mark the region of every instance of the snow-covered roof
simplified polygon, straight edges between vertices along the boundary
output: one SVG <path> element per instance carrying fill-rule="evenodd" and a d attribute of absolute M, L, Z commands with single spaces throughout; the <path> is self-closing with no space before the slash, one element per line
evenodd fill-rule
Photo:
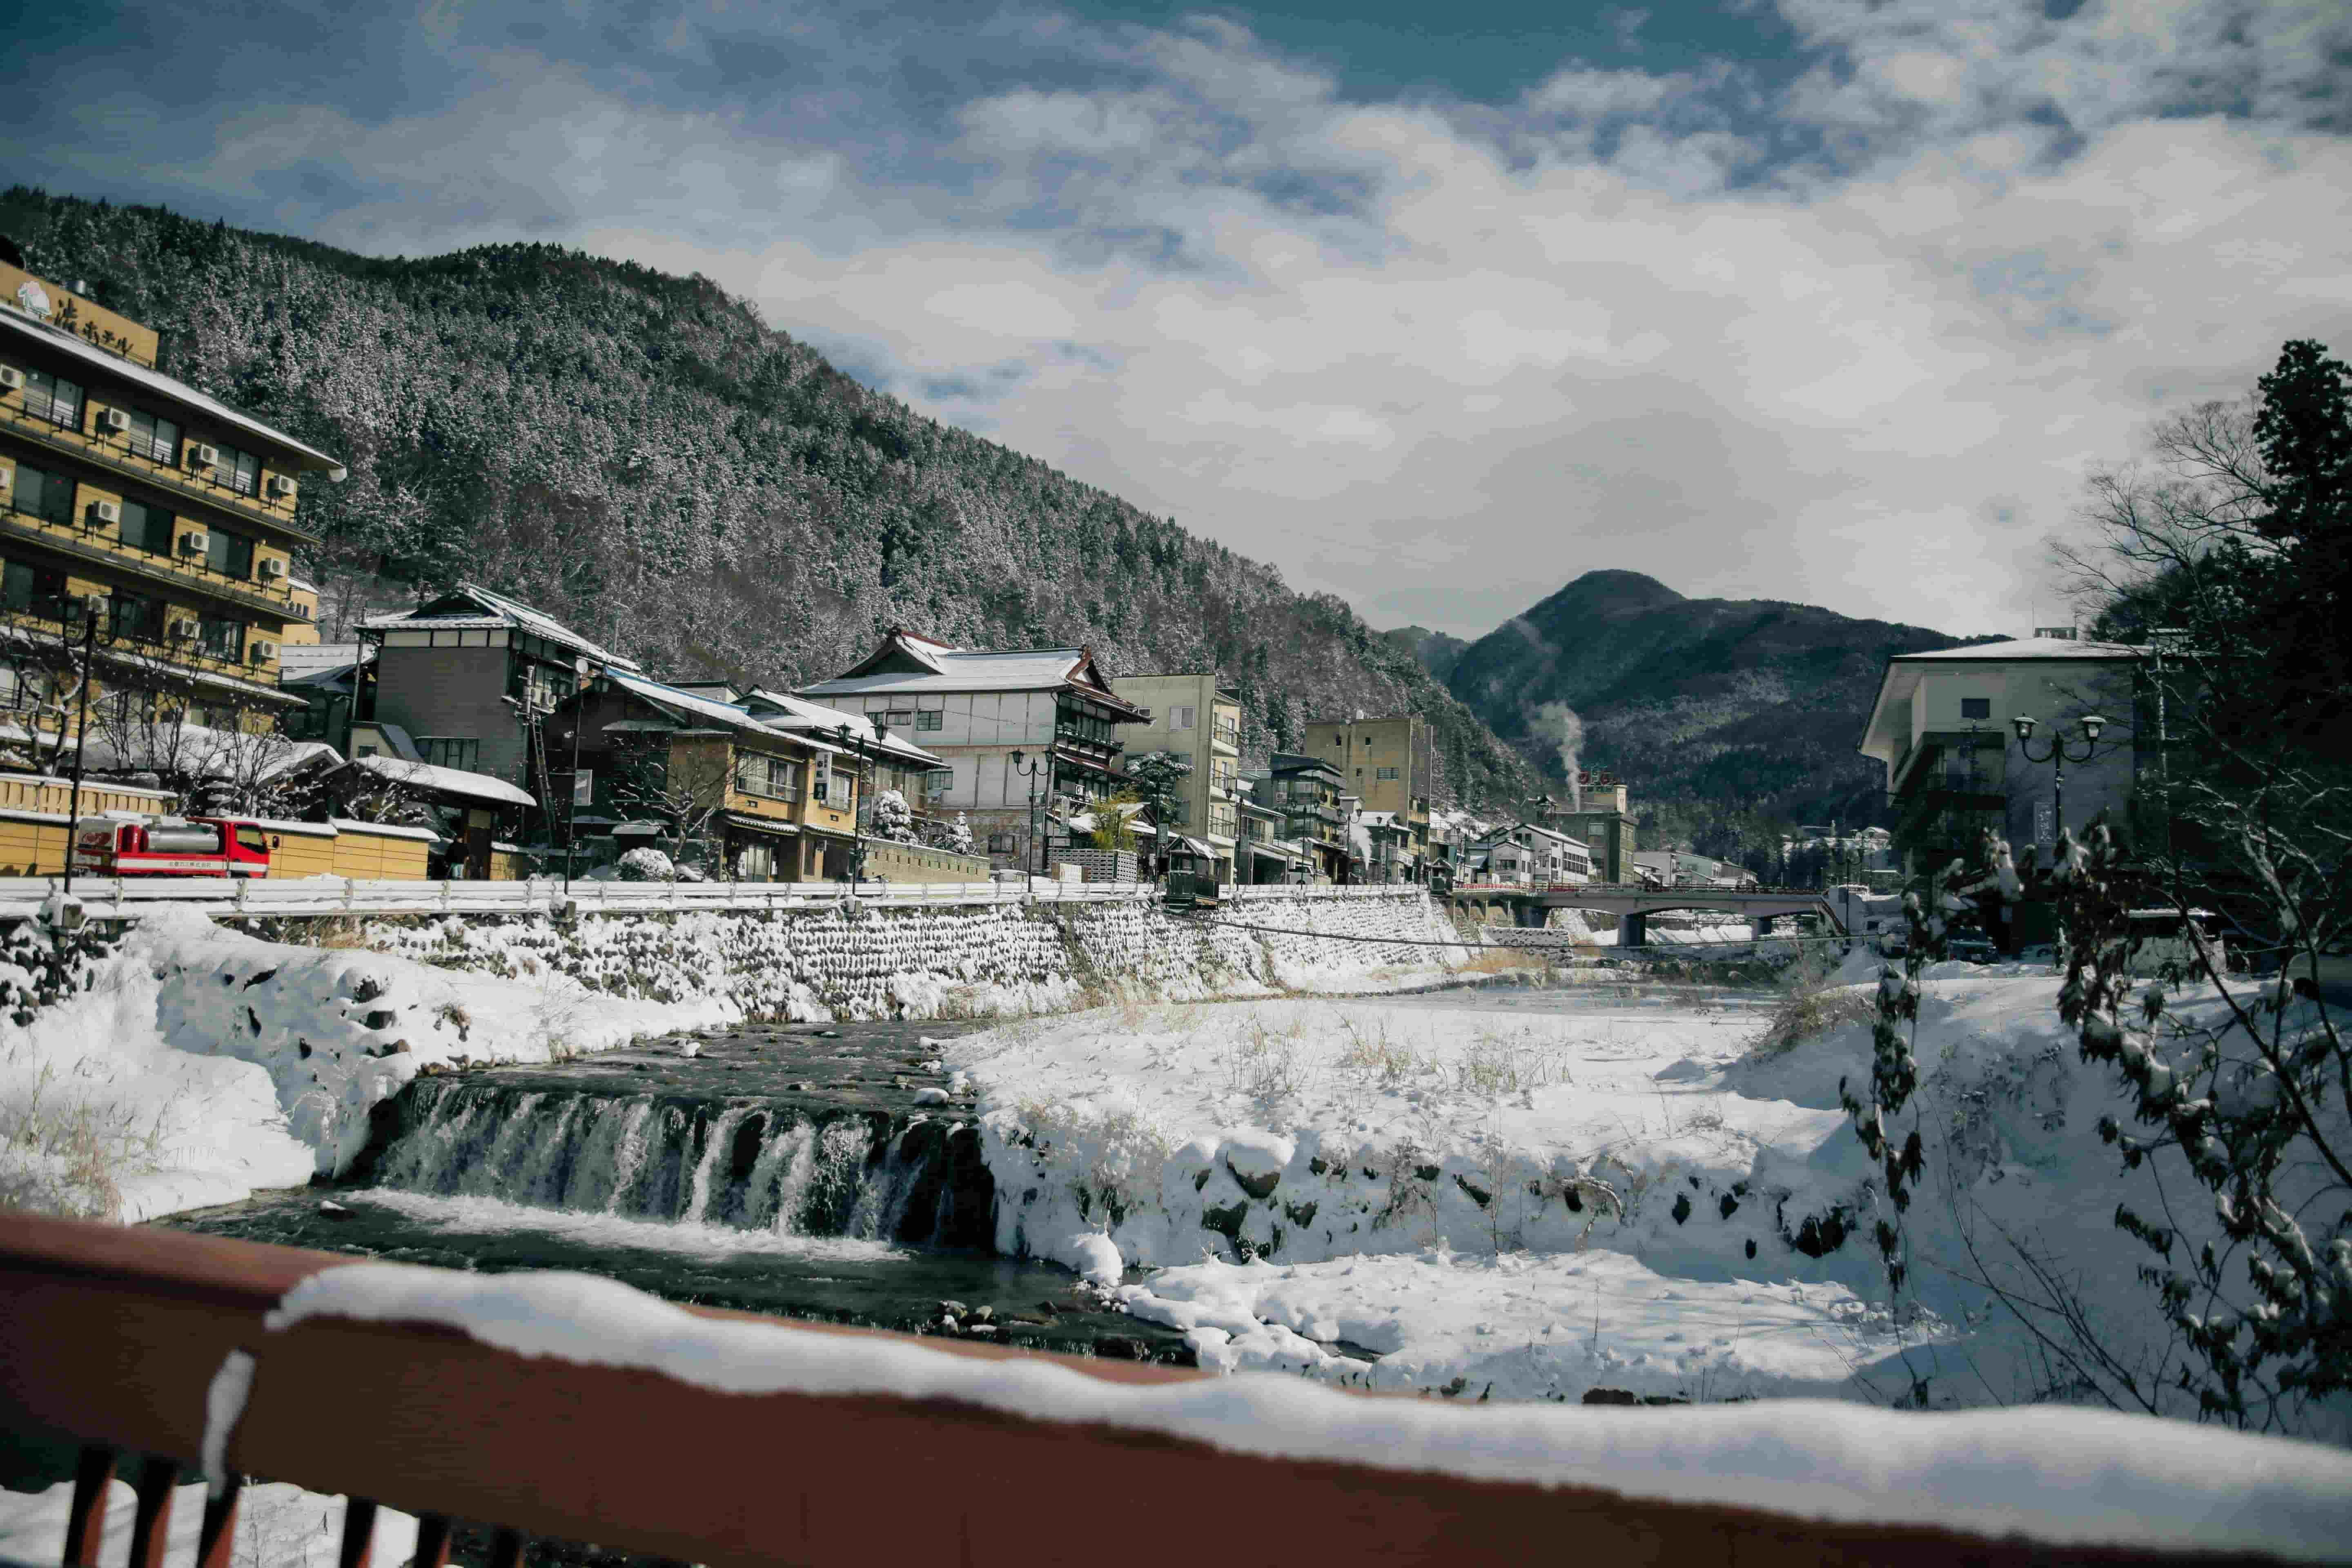
<path fill-rule="evenodd" d="M 352 759 L 349 765 L 411 788 L 509 805 L 536 806 L 536 798 L 517 786 L 489 775 L 434 764 L 374 754 Z"/>
<path fill-rule="evenodd" d="M 1906 664 L 1928 662 L 1997 662 L 2053 659 L 2134 660 L 2144 658 L 2147 650 L 2131 645 L 2056 637 L 2033 637 L 1891 656 L 1890 662 Z"/>
<path fill-rule="evenodd" d="M 308 644 L 281 643 L 278 658 L 280 685 L 289 685 L 350 669 L 373 655 L 368 645 L 353 642 Z"/>
<path fill-rule="evenodd" d="M 368 630 L 409 629 L 466 630 L 503 628 L 520 630 L 570 648 L 612 668 L 634 671 L 641 668 L 637 662 L 601 647 L 544 613 L 475 584 L 463 581 L 434 604 L 446 605 L 454 599 L 470 600 L 476 607 L 473 613 L 434 610 L 430 607 L 368 617 L 362 625 Z"/>
<path fill-rule="evenodd" d="M 235 429 L 275 445 L 280 461 L 290 456 L 292 467 L 304 471 L 324 471 L 332 481 L 341 482 L 349 471 L 338 459 L 224 404 L 181 381 L 92 345 L 63 329 L 38 321 L 11 307 L 0 310 L 0 330 L 50 349 L 66 352 L 99 374 L 194 407 Z"/>
<path fill-rule="evenodd" d="M 730 704 L 635 675 L 612 669 L 607 677 L 619 688 L 671 714 L 698 723 L 715 725 L 724 731 L 786 740 L 825 752 L 842 755 L 843 748 L 803 733 L 796 733 L 764 721 L 741 705 Z M 618 729 L 634 721 L 623 721 L 605 729 Z"/>
<path fill-rule="evenodd" d="M 831 696 L 896 693 L 1077 689 L 1092 700 L 1134 714 L 1139 721 L 1147 711 L 1118 695 L 1096 668 L 1092 651 L 1083 647 L 987 652 L 957 648 L 902 628 L 894 628 L 868 656 L 841 676 L 799 688 L 801 696 Z"/>
<path fill-rule="evenodd" d="M 763 723 L 801 736 L 846 727 L 868 747 L 927 767 L 943 768 L 948 765 L 941 758 L 894 734 L 877 738 L 876 727 L 867 715 L 825 705 L 793 694 L 756 689 L 746 698 L 745 706 Z"/>

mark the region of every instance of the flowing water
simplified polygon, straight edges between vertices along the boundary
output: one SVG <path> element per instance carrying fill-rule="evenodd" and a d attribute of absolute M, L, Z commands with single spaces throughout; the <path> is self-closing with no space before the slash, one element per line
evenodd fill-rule
<path fill-rule="evenodd" d="M 488 1270 L 565 1268 L 604 1275 L 673 1300 L 791 1316 L 907 1329 L 937 1325 L 942 1300 L 992 1308 L 1002 1342 L 1151 1359 L 1184 1359 L 1177 1335 L 1099 1309 L 1064 1268 L 992 1256 L 992 1189 L 967 1105 L 918 1103 L 923 1090 L 945 1088 L 936 1046 L 977 1026 L 935 1023 L 748 1026 L 682 1036 L 557 1065 L 487 1068 L 421 1078 L 379 1110 L 370 1147 L 344 1184 L 271 1194 L 160 1222 L 179 1228 L 412 1262 Z"/>

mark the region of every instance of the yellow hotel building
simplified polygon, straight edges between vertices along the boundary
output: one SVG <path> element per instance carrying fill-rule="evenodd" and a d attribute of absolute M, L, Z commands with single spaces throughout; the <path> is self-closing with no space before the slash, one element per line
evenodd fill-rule
<path fill-rule="evenodd" d="M 69 731 L 74 716 L 58 699 L 70 688 L 89 614 L 96 614 L 92 700 L 126 723 L 171 712 L 215 728 L 268 729 L 303 700 L 278 690 L 278 647 L 309 637 L 316 599 L 294 587 L 290 552 L 314 540 L 294 521 L 299 484 L 310 474 L 345 477 L 337 460 L 156 370 L 157 333 L 68 290 L 0 261 L 0 730 L 55 735 Z"/>

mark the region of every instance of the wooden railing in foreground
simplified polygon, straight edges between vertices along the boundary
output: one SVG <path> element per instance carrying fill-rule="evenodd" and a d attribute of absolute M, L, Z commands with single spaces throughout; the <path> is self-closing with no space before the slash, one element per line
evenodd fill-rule
<path fill-rule="evenodd" d="M 258 1366 L 226 1451 L 226 1469 L 349 1497 L 341 1563 L 363 1568 L 379 1504 L 420 1515 L 417 1568 L 446 1563 L 453 1519 L 496 1528 L 494 1563 L 518 1563 L 526 1534 L 709 1564 L 1121 1564 L 1433 1563 L 2008 1564 L 2191 1559 L 1973 1539 L 1937 1530 L 1827 1524 L 1727 1507 L 1634 1501 L 1597 1489 L 1471 1481 L 1444 1475 L 1250 1457 L 1149 1431 L 1023 1418 L 942 1399 L 719 1394 L 646 1371 L 533 1359 L 491 1348 L 445 1327 L 320 1318 L 272 1333 L 262 1319 L 299 1279 L 351 1258 L 217 1238 L 0 1214 L 0 1425 L 83 1446 L 66 1562 L 95 1563 L 110 1477 L 136 1479 L 132 1564 L 160 1564 L 174 1485 L 202 1457 L 209 1384 L 231 1350 L 254 1353 Z M 201 1546 L 204 1568 L 227 1564 L 237 1499 L 234 1486 L 206 1508 Z M 1055 1358 L 1094 1377 L 1135 1384 L 1201 1375 L 1140 1364 Z M 941 1356 L 1019 1356 L 1005 1348 L 921 1341 Z M 791 1324 L 796 1334 L 856 1334 L 867 1331 Z"/>

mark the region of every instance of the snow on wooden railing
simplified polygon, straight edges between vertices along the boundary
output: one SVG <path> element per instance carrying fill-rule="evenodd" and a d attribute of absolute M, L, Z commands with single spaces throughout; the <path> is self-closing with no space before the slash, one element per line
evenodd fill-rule
<path fill-rule="evenodd" d="M 371 1262 L 222 1238 L 0 1214 L 0 1419 L 19 1435 L 82 1449 L 65 1561 L 94 1563 L 112 1475 L 127 1469 L 140 1496 L 131 1562 L 161 1563 L 176 1480 L 211 1471 L 199 1562 L 226 1563 L 244 1474 L 346 1498 L 344 1563 L 364 1563 L 379 1505 L 419 1516 L 415 1568 L 443 1568 L 454 1519 L 497 1528 L 493 1562 L 518 1563 L 525 1534 L 709 1564 L 914 1563 L 1195 1568 L 1202 1554 L 1268 1563 L 1608 1562 L 1927 1564 L 2326 1559 L 2352 1536 L 2352 1459 L 2332 1449 L 2137 1418 L 2055 1410 L 1916 1415 L 1817 1404 L 1656 1410 L 1484 1405 L 1357 1394 L 1267 1373 L 1206 1379 L 1198 1373 L 681 1308 L 582 1275 L 481 1274 Z"/>

